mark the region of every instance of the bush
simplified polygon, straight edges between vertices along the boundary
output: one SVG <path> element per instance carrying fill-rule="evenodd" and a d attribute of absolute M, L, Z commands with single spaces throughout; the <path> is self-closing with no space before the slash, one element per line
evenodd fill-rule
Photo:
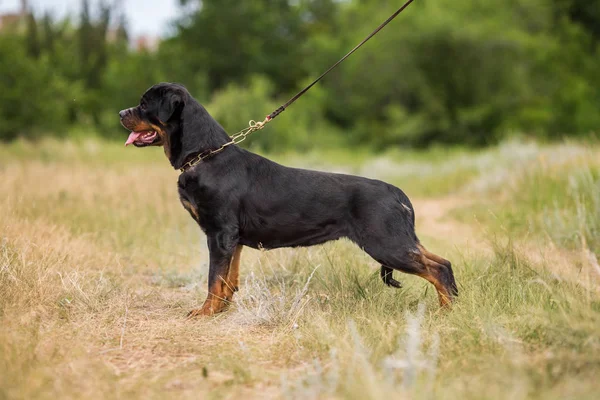
<path fill-rule="evenodd" d="M 274 120 L 264 130 L 254 134 L 244 145 L 261 149 L 265 151 L 280 151 L 294 148 L 301 151 L 320 146 L 331 146 L 341 143 L 340 136 L 334 127 L 328 124 L 322 112 L 323 90 L 315 87 Z M 214 95 L 212 101 L 207 106 L 208 111 L 220 122 L 230 135 L 235 133 L 246 127 L 250 120 L 262 121 L 266 116 L 280 106 L 285 100 L 278 101 L 273 100 L 274 85 L 264 77 L 254 76 L 247 86 L 230 85 Z"/>
<path fill-rule="evenodd" d="M 24 50 L 23 41 L 15 37 L 0 35 L 0 88 L 0 121 L 0 140 L 9 140 L 19 136 L 34 137 L 42 133 L 51 132 L 55 135 L 62 135 L 68 124 L 69 117 L 66 105 L 77 99 L 81 93 L 80 87 L 76 84 L 68 81 L 54 71 L 47 57 L 36 59 L 27 56 Z"/>

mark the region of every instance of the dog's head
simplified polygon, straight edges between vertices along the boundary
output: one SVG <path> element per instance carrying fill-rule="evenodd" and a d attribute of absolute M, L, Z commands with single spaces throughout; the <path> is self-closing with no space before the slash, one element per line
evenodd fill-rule
<path fill-rule="evenodd" d="M 167 130 L 169 122 L 173 117 L 180 117 L 176 114 L 183 108 L 185 100 L 190 95 L 183 86 L 177 84 L 163 83 L 153 86 L 145 92 L 141 98 L 139 105 L 131 108 L 120 111 L 119 115 L 123 126 L 131 132 L 125 144 L 126 146 L 132 144 L 137 147 L 154 146 L 159 146 L 164 145 L 167 141 Z"/>
<path fill-rule="evenodd" d="M 172 83 L 160 83 L 153 86 L 144 93 L 138 106 L 120 111 L 119 115 L 123 126 L 131 132 L 124 145 L 132 144 L 137 147 L 156 146 L 163 146 L 166 154 L 174 168 L 179 168 L 192 156 L 220 145 L 228 140 L 228 136 L 223 129 L 189 93 L 184 86 Z"/>

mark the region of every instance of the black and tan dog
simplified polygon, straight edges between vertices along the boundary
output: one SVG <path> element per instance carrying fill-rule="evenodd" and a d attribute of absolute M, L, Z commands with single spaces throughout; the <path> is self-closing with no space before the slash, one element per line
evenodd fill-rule
<path fill-rule="evenodd" d="M 412 204 L 401 190 L 384 182 L 353 176 L 284 167 L 232 144 L 222 151 L 185 170 L 179 176 L 178 185 L 181 202 L 207 235 L 210 257 L 208 297 L 201 308 L 190 312 L 190 316 L 211 315 L 224 309 L 238 289 L 240 254 L 243 246 L 268 249 L 284 247 L 310 246 L 345 237 L 356 243 L 381 265 L 381 277 L 387 285 L 400 288 L 400 283 L 392 278 L 392 271 L 397 270 L 425 278 L 435 286 L 442 306 L 449 305 L 458 292 L 450 262 L 428 251 L 420 243 L 414 231 L 415 216 Z M 182 85 L 162 83 L 152 87 L 142 96 L 140 105 L 120 112 L 122 126 L 132 131 L 126 143 L 138 146 L 163 146 L 167 157 L 175 169 L 180 169 L 198 155 L 219 147 L 230 140 L 226 132 L 190 94 Z"/>

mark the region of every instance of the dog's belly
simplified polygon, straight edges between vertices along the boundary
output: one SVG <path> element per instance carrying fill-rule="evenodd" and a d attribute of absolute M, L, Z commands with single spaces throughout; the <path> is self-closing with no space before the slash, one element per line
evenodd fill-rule
<path fill-rule="evenodd" d="M 321 224 L 310 226 L 279 226 L 263 227 L 260 229 L 248 229 L 240 232 L 240 244 L 254 248 L 274 249 L 284 247 L 305 247 L 324 243 L 333 240 L 348 236 L 347 230 L 337 222 L 331 221 L 327 221 Z"/>

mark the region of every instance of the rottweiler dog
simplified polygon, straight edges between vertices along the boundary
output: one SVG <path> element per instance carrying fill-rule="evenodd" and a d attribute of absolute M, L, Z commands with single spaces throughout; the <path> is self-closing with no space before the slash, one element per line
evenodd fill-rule
<path fill-rule="evenodd" d="M 210 256 L 207 298 L 202 307 L 191 311 L 188 316 L 211 315 L 224 310 L 238 289 L 240 254 L 243 246 L 266 249 L 315 245 L 345 237 L 354 242 L 381 265 L 381 278 L 388 286 L 401 287 L 392 276 L 393 269 L 420 276 L 435 285 L 441 306 L 449 306 L 458 292 L 450 261 L 425 250 L 415 232 L 415 218 L 413 206 L 403 191 L 385 182 L 355 176 L 284 167 L 234 144 L 190 167 L 190 161 L 230 141 L 228 134 L 190 94 L 182 84 L 162 83 L 153 86 L 144 93 L 139 105 L 120 112 L 121 124 L 131 132 L 126 142 L 137 147 L 162 146 L 173 168 L 182 170 L 177 182 L 181 203 L 206 234 Z"/>

